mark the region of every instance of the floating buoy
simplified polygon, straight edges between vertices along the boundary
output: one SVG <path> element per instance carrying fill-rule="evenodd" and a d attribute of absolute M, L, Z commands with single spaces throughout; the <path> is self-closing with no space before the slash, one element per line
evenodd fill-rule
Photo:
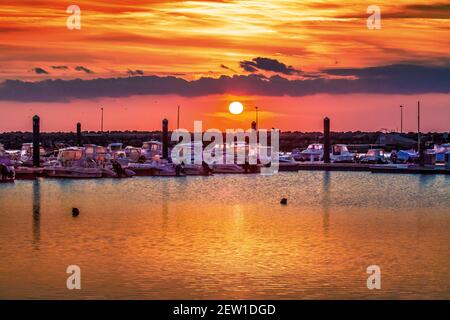
<path fill-rule="evenodd" d="M 77 208 L 72 208 L 72 215 L 73 217 L 77 217 L 79 214 L 79 209 Z"/>
<path fill-rule="evenodd" d="M 287 199 L 286 198 L 282 198 L 280 202 L 280 204 L 285 205 L 287 205 Z"/>

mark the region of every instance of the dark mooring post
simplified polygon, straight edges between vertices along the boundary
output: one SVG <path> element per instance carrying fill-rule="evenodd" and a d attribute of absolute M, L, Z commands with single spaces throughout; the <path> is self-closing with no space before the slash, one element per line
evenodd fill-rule
<path fill-rule="evenodd" d="M 162 155 L 164 159 L 168 159 L 168 147 L 169 142 L 168 137 L 168 121 L 167 119 L 163 119 L 162 124 Z"/>
<path fill-rule="evenodd" d="M 38 167 L 40 166 L 40 120 L 39 116 L 35 115 L 33 118 L 33 166 Z"/>
<path fill-rule="evenodd" d="M 77 146 L 81 146 L 82 144 L 82 140 L 81 127 L 81 123 L 77 123 Z"/>
<path fill-rule="evenodd" d="M 419 165 L 423 167 L 425 164 L 425 145 L 422 141 L 420 146 L 419 153 Z"/>
<path fill-rule="evenodd" d="M 324 117 L 324 150 L 323 159 L 324 163 L 330 163 L 330 120 L 327 116 L 325 119 Z"/>

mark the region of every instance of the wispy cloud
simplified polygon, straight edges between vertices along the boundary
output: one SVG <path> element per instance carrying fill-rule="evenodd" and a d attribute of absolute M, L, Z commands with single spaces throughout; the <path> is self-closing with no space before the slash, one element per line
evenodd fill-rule
<path fill-rule="evenodd" d="M 84 72 L 88 74 L 92 74 L 95 73 L 91 70 L 83 66 L 76 66 L 75 69 L 76 71 L 80 71 Z"/>
<path fill-rule="evenodd" d="M 37 68 L 33 68 L 32 71 L 37 74 L 49 74 L 49 72 L 44 69 L 40 67 L 35 67 Z"/>
<path fill-rule="evenodd" d="M 127 72 L 128 75 L 133 76 L 139 76 L 144 75 L 144 71 L 142 70 L 134 70 L 128 69 Z"/>
<path fill-rule="evenodd" d="M 69 70 L 69 67 L 67 66 L 62 65 L 60 66 L 51 66 L 52 69 L 59 70 Z"/>
<path fill-rule="evenodd" d="M 269 71 L 277 73 L 285 74 L 286 75 L 301 74 L 301 71 L 296 69 L 291 66 L 288 66 L 281 62 L 275 59 L 261 57 L 258 57 L 251 60 L 253 61 L 240 61 L 240 65 L 245 71 L 250 72 L 255 72 L 259 70 L 265 71 Z"/>

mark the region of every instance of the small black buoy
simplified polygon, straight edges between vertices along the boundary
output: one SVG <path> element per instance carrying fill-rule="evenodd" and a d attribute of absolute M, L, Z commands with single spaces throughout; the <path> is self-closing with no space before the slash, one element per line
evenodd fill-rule
<path fill-rule="evenodd" d="M 285 205 L 287 205 L 287 199 L 286 198 L 282 198 L 280 202 L 280 204 Z"/>
<path fill-rule="evenodd" d="M 77 208 L 72 208 L 72 215 L 73 217 L 77 217 L 79 214 L 79 209 Z"/>

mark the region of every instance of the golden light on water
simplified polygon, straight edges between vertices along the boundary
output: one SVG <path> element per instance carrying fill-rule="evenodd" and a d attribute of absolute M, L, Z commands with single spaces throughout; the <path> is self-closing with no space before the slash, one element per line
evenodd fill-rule
<path fill-rule="evenodd" d="M 235 114 L 240 114 L 242 113 L 244 108 L 242 103 L 240 102 L 235 101 L 235 102 L 230 103 L 229 108 L 230 113 Z"/>

